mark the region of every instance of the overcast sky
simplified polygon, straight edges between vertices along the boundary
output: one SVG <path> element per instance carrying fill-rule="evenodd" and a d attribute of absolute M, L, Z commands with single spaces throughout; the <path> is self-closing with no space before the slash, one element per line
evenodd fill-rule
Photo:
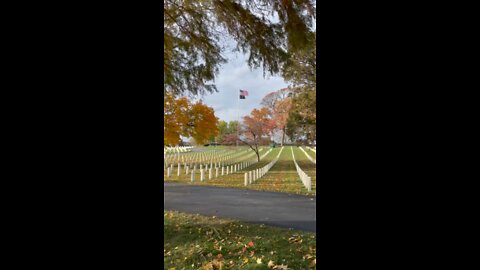
<path fill-rule="evenodd" d="M 250 70 L 247 61 L 248 56 L 238 53 L 229 52 L 224 55 L 229 61 L 220 68 L 220 72 L 215 82 L 219 93 L 209 94 L 202 97 L 203 102 L 215 110 L 215 115 L 221 120 L 227 121 L 240 120 L 240 117 L 248 115 L 252 109 L 261 107 L 260 102 L 265 95 L 271 92 L 287 87 L 287 83 L 280 76 L 272 77 L 263 77 L 263 72 L 262 68 L 254 70 Z M 249 94 L 245 99 L 239 100 L 239 89 L 247 90 Z"/>

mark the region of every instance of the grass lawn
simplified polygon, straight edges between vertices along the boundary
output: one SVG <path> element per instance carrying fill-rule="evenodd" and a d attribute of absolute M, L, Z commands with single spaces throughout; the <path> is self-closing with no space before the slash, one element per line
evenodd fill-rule
<path fill-rule="evenodd" d="M 200 181 L 200 172 L 196 173 L 194 184 L 190 181 L 190 175 L 186 175 L 182 170 L 179 178 L 176 171 L 168 178 L 164 174 L 164 181 L 169 182 L 190 183 L 188 184 L 241 188 L 268 191 L 293 193 L 297 194 L 312 195 L 316 195 L 316 170 L 315 164 L 308 160 L 304 153 L 299 149 L 293 146 L 293 148 L 298 165 L 312 178 L 312 191 L 308 192 L 301 182 L 293 162 L 293 158 L 291 153 L 290 146 L 286 146 L 277 162 L 266 175 L 259 179 L 254 183 L 244 187 L 244 172 L 259 168 L 264 166 L 274 159 L 280 150 L 280 147 L 274 149 L 259 162 L 252 165 L 244 170 L 238 171 L 232 174 L 221 176 L 208 180 L 208 178 L 203 182 Z"/>
<path fill-rule="evenodd" d="M 232 220 L 198 215 L 181 213 L 174 211 L 164 211 L 164 270 L 199 269 L 203 270 L 238 269 L 254 270 L 283 269 L 316 269 L 316 234 L 312 233 L 271 227 L 263 225 L 248 224 Z"/>
<path fill-rule="evenodd" d="M 252 189 L 264 190 L 281 192 L 285 192 L 299 194 L 315 194 L 316 190 L 312 188 L 312 192 L 308 192 L 306 188 L 303 185 L 296 170 L 291 151 L 290 146 L 286 146 L 282 152 L 279 159 L 275 165 L 271 168 L 267 174 L 258 180 L 252 185 Z M 296 157 L 298 155 L 296 151 L 295 153 Z"/>
<path fill-rule="evenodd" d="M 311 157 L 316 159 L 316 152 L 312 151 L 312 150 L 305 147 L 302 148 L 311 156 Z"/>
<path fill-rule="evenodd" d="M 316 164 L 315 164 L 309 160 L 303 151 L 302 151 L 297 147 L 293 147 L 294 154 L 296 159 L 297 163 L 300 167 L 307 175 L 311 177 L 312 185 L 312 191 L 316 191 Z M 314 153 L 310 151 L 306 152 L 312 157 L 315 157 L 310 153 Z M 289 151 L 291 152 L 290 148 Z"/>
<path fill-rule="evenodd" d="M 199 168 L 195 172 L 195 176 L 193 184 L 198 185 L 216 185 L 225 186 L 225 179 L 234 180 L 239 180 L 237 181 L 228 181 L 228 186 L 238 186 L 243 185 L 243 181 L 244 180 L 240 181 L 240 170 L 232 174 L 226 175 L 226 168 L 225 168 L 223 177 L 221 174 L 221 169 L 219 169 L 219 177 L 215 179 L 215 169 L 212 170 L 212 174 L 213 178 L 208 181 L 208 171 L 205 172 L 205 182 L 200 181 L 200 176 L 201 174 Z M 174 169 L 172 174 L 169 178 L 164 170 L 164 181 L 170 182 L 187 183 L 192 184 L 191 179 L 191 169 L 187 175 L 183 165 L 181 168 L 181 172 L 180 176 L 177 175 L 178 171 L 178 166 L 174 163 Z M 242 162 L 250 161 L 256 159 L 256 156 L 249 152 L 248 154 L 243 154 L 234 158 L 222 162 L 229 165 L 239 162 L 235 162 L 241 157 Z M 271 158 L 266 163 L 262 160 L 260 164 L 267 164 L 274 156 L 270 154 L 266 157 L 271 156 Z M 251 165 L 253 166 L 247 167 L 251 169 L 256 168 L 261 165 L 255 164 Z M 260 156 L 267 151 L 265 148 L 260 151 Z M 244 168 L 243 172 L 246 172 Z"/>

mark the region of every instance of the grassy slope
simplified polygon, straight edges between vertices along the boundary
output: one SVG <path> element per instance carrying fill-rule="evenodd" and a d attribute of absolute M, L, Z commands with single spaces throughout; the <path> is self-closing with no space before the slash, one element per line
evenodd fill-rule
<path fill-rule="evenodd" d="M 297 162 L 297 163 L 300 167 L 307 175 L 311 177 L 312 185 L 312 191 L 316 191 L 316 165 L 308 159 L 304 152 L 302 151 L 297 147 L 293 147 L 295 158 Z M 312 157 L 314 157 L 309 153 L 311 153 L 309 150 L 308 154 Z M 289 151 L 291 152 L 290 148 Z"/>
<path fill-rule="evenodd" d="M 222 186 L 225 187 L 236 187 L 245 188 L 244 183 L 244 174 L 246 170 L 252 170 L 265 165 L 269 162 L 275 157 L 273 153 L 278 153 L 279 149 L 276 149 L 271 152 L 263 159 L 258 163 L 256 163 L 240 171 L 238 171 L 232 174 L 226 175 L 226 168 L 225 171 L 225 175 L 221 176 L 221 169 L 219 169 L 219 174 L 218 178 L 215 178 L 215 170 L 212 170 L 212 174 L 214 178 L 208 181 L 208 174 L 206 174 L 206 181 L 202 182 L 200 180 L 200 172 L 198 169 L 195 174 L 195 180 L 193 184 L 198 185 Z M 186 183 L 191 183 L 191 170 L 187 176 L 184 171 L 183 166 L 180 172 L 180 177 L 177 176 L 177 169 L 174 170 L 174 174 L 167 178 L 164 172 L 164 177 L 165 181 L 169 182 Z M 256 159 L 256 156 L 251 155 L 249 160 Z M 266 148 L 264 151 L 260 152 L 260 155 L 266 152 Z M 173 167 L 177 168 L 176 166 Z"/>
<path fill-rule="evenodd" d="M 252 186 L 253 189 L 265 190 L 272 191 L 294 193 L 299 194 L 314 194 L 314 190 L 312 190 L 312 193 L 309 193 L 303 185 L 296 170 L 290 148 L 289 146 L 284 148 L 277 163 L 273 166 L 267 174 L 255 182 Z"/>
<path fill-rule="evenodd" d="M 316 159 L 316 152 L 313 151 L 305 147 L 302 148 L 311 156 L 311 157 Z"/>
<path fill-rule="evenodd" d="M 208 269 L 212 270 L 221 269 L 257 269 L 281 269 L 280 265 L 286 266 L 290 269 L 316 269 L 316 234 L 292 230 L 283 229 L 260 225 L 255 225 L 224 219 L 168 211 L 164 211 L 164 269 Z"/>
<path fill-rule="evenodd" d="M 284 148 L 280 158 L 267 174 L 251 185 L 244 186 L 244 175 L 245 171 L 256 169 L 264 166 L 274 159 L 280 150 L 280 148 L 276 148 L 263 159 L 259 162 L 245 169 L 232 174 L 221 176 L 209 180 L 206 173 L 206 181 L 200 182 L 200 172 L 196 173 L 194 185 L 203 185 L 227 187 L 242 188 L 269 191 L 312 195 L 316 195 L 316 181 L 315 164 L 311 163 L 300 149 L 294 148 L 295 156 L 300 167 L 305 170 L 308 175 L 312 177 L 312 192 L 308 192 L 301 182 L 293 162 L 293 158 L 291 153 L 290 146 Z M 182 167 L 180 178 L 178 178 L 176 168 L 170 178 L 166 178 L 166 173 L 164 180 L 170 182 L 188 183 L 192 184 L 190 180 L 190 172 L 188 177 Z M 307 162 L 304 163 L 304 158 Z M 214 170 L 212 175 L 215 175 Z"/>

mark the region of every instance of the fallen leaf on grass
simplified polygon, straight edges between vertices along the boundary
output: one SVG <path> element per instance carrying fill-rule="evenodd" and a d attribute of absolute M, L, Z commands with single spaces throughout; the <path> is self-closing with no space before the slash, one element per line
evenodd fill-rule
<path fill-rule="evenodd" d="M 249 247 L 253 247 L 254 245 L 254 244 L 251 240 L 248 244 Z"/>

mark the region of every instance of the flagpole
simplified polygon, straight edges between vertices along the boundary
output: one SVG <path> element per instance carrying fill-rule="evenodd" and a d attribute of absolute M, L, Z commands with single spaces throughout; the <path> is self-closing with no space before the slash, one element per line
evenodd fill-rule
<path fill-rule="evenodd" d="M 239 122 L 240 116 L 239 109 L 240 93 L 240 91 L 237 96 L 239 97 L 237 101 L 237 122 L 238 120 L 237 127 L 237 133 L 236 146 L 238 150 L 238 146 L 239 132 L 239 128 L 240 120 Z"/>

